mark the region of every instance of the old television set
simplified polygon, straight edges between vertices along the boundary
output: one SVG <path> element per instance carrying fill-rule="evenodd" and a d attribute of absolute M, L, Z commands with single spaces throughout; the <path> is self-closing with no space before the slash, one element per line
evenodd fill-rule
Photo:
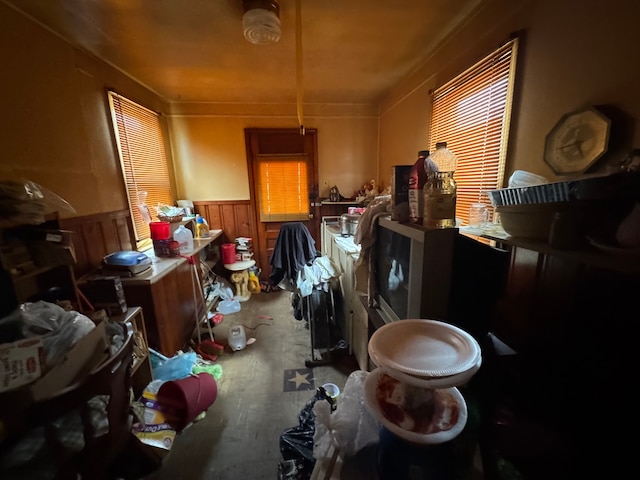
<path fill-rule="evenodd" d="M 381 217 L 376 228 L 374 270 L 375 286 L 378 313 L 385 323 L 406 319 L 429 319 L 445 321 L 464 329 L 476 337 L 481 337 L 488 332 L 496 300 L 501 292 L 506 278 L 509 257 L 506 251 L 495 247 L 488 241 L 461 234 L 456 228 L 430 229 L 416 225 L 394 221 L 387 217 Z"/>

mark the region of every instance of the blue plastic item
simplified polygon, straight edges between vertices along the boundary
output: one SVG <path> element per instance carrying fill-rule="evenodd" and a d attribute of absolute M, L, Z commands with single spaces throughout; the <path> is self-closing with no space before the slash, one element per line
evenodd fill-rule
<path fill-rule="evenodd" d="M 167 359 L 167 360 L 152 368 L 153 374 L 153 378 L 156 380 L 170 381 L 184 378 L 190 375 L 197 360 L 196 352 L 186 352 Z"/>
<path fill-rule="evenodd" d="M 134 251 L 120 251 L 107 255 L 104 259 L 105 264 L 117 266 L 131 266 L 151 264 L 151 260 L 145 253 Z"/>

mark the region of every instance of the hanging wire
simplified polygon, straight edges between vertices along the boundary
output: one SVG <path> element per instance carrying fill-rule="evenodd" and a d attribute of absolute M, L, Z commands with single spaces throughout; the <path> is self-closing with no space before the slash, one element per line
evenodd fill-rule
<path fill-rule="evenodd" d="M 301 0 L 296 0 L 296 76 L 297 98 L 297 115 L 300 128 L 300 134 L 304 136 L 305 132 L 303 113 L 303 74 L 302 61 L 303 57 L 302 40 L 301 2 Z"/>

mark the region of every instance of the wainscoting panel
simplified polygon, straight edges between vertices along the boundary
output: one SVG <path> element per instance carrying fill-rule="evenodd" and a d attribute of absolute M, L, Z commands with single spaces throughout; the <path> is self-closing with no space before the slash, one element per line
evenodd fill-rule
<path fill-rule="evenodd" d="M 250 200 L 245 200 L 233 201 L 194 201 L 195 212 L 203 216 L 208 222 L 211 229 L 221 229 L 223 232 L 223 243 L 233 243 L 237 237 L 249 237 L 253 239 L 254 257 L 258 266 L 262 269 L 263 277 L 269 273 L 268 267 L 265 271 L 267 259 L 263 252 L 259 252 L 259 244 L 257 236 L 256 222 L 253 220 L 253 216 Z"/>
<path fill-rule="evenodd" d="M 115 251 L 126 250 L 135 250 L 135 236 L 131 222 L 129 210 L 123 210 L 59 220 L 62 229 L 74 231 L 73 241 L 75 246 L 77 258 L 77 264 L 74 270 L 78 277 L 83 275 L 99 267 L 104 256 Z M 265 271 L 260 258 L 267 258 L 258 251 L 257 231 L 252 216 L 249 199 L 239 201 L 202 201 L 194 202 L 195 211 L 203 216 L 208 222 L 211 229 L 221 229 L 223 233 L 223 243 L 233 243 L 237 237 L 253 237 L 254 251 L 254 257 L 257 264 Z M 267 268 L 266 274 L 270 273 Z"/>
<path fill-rule="evenodd" d="M 64 219 L 60 219 L 60 228 L 74 232 L 73 242 L 76 250 L 77 263 L 74 269 L 77 277 L 79 277 L 99 267 L 104 256 L 115 251 L 128 250 L 135 250 L 135 238 L 129 210 L 117 211 Z"/>

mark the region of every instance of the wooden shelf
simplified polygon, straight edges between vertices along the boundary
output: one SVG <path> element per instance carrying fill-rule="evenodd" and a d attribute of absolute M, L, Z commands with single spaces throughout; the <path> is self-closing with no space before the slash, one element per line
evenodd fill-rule
<path fill-rule="evenodd" d="M 0 300 L 0 316 L 7 315 L 21 304 L 38 300 L 57 301 L 69 301 L 74 309 L 79 308 L 79 300 L 76 293 L 76 282 L 73 268 L 74 262 L 71 256 L 59 255 L 61 248 L 66 253 L 70 252 L 65 242 L 50 242 L 45 240 L 51 232 L 59 233 L 61 237 L 65 231 L 61 230 L 57 220 L 39 225 L 25 225 L 0 230 L 0 244 L 2 251 L 0 262 L 0 291 L 4 292 Z M 27 267 L 28 271 L 20 272 L 20 267 Z"/>
<path fill-rule="evenodd" d="M 544 242 L 509 236 L 495 236 L 484 234 L 479 237 L 488 239 L 502 245 L 526 249 L 538 252 L 547 255 L 553 255 L 575 263 L 579 263 L 588 266 L 609 270 L 620 273 L 635 274 L 640 273 L 640 256 L 621 253 L 620 255 L 612 254 L 599 250 L 590 245 L 585 245 L 572 249 L 561 249 Z"/>
<path fill-rule="evenodd" d="M 130 325 L 134 335 L 134 340 L 133 363 L 131 371 L 133 391 L 136 396 L 141 395 L 145 387 L 153 380 L 153 376 L 149 352 L 145 325 L 142 308 L 138 307 L 130 307 L 125 314 L 110 317 L 108 321 L 124 323 Z"/>

